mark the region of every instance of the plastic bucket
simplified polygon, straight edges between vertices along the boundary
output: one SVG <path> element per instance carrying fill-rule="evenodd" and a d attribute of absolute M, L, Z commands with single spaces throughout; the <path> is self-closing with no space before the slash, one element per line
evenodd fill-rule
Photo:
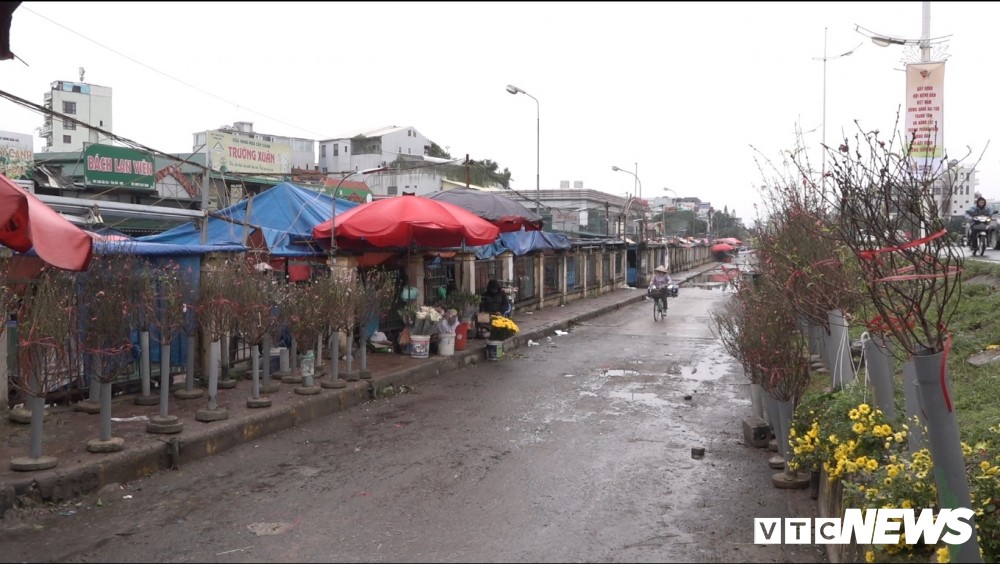
<path fill-rule="evenodd" d="M 456 330 L 454 344 L 454 351 L 464 351 L 466 348 L 470 325 L 467 321 L 459 324 Z"/>
<path fill-rule="evenodd" d="M 503 358 L 503 341 L 498 341 L 488 340 L 486 344 L 486 360 L 497 361 Z"/>
<path fill-rule="evenodd" d="M 438 335 L 438 344 L 437 342 L 438 354 L 441 356 L 450 356 L 454 354 L 457 334 L 445 334 L 443 333 Z"/>
<path fill-rule="evenodd" d="M 412 348 L 411 356 L 417 358 L 427 358 L 429 355 L 430 335 L 411 335 L 410 337 Z"/>
<path fill-rule="evenodd" d="M 300 374 L 304 377 L 313 377 L 315 373 L 315 351 L 309 350 L 302 355 L 300 366 Z"/>

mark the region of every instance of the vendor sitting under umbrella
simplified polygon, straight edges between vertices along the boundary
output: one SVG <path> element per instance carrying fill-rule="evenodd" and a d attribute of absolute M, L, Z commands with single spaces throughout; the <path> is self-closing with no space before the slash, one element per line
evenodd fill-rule
<path fill-rule="evenodd" d="M 490 279 L 484 292 L 481 297 L 479 309 L 480 313 L 477 334 L 480 338 L 487 338 L 489 333 L 490 322 L 489 315 L 500 315 L 509 316 L 511 311 L 511 304 L 508 295 L 504 292 L 500 283 L 495 279 Z"/>
<path fill-rule="evenodd" d="M 482 295 L 480 303 L 480 312 L 503 315 L 509 315 L 511 307 L 510 301 L 507 295 L 502 289 L 501 284 L 495 279 L 490 279 L 486 289 Z"/>

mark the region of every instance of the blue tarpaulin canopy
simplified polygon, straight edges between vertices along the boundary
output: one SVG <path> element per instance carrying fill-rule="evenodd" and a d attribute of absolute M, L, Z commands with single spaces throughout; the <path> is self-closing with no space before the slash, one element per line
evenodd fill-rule
<path fill-rule="evenodd" d="M 324 253 L 313 241 L 312 234 L 313 227 L 330 219 L 333 208 L 332 196 L 286 183 L 281 183 L 251 198 L 211 214 L 208 219 L 207 244 L 245 244 L 244 223 L 250 226 L 246 230 L 251 239 L 258 238 L 271 255 L 281 257 L 310 256 Z M 201 228 L 194 222 L 184 224 L 159 234 L 137 238 L 141 241 L 164 243 L 197 245 L 201 244 Z M 335 211 L 338 215 L 359 204 L 338 198 Z"/>
<path fill-rule="evenodd" d="M 493 244 L 476 247 L 472 247 L 475 251 L 477 259 L 488 259 L 510 250 L 515 256 L 521 256 L 537 250 L 567 250 L 571 248 L 571 244 L 566 236 L 542 231 L 518 231 L 502 233 Z"/>

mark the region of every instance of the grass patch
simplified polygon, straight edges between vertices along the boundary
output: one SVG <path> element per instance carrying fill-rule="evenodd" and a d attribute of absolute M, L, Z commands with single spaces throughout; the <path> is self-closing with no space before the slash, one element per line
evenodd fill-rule
<path fill-rule="evenodd" d="M 962 275 L 961 295 L 957 298 L 955 312 L 949 321 L 951 336 L 951 348 L 948 354 L 948 364 L 952 385 L 952 400 L 955 407 L 962 440 L 970 444 L 983 440 L 990 436 L 988 428 L 1000 422 L 1000 361 L 975 366 L 968 362 L 973 356 L 1000 344 L 1000 265 L 977 261 L 966 261 Z M 905 415 L 905 404 L 902 377 L 903 360 L 898 358 L 894 361 L 895 373 L 895 401 L 898 415 Z M 832 385 L 829 374 L 815 374 L 804 396 L 822 393 Z M 848 330 L 850 343 L 855 343 L 866 329 L 855 319 Z M 869 388 L 867 399 L 872 394 Z M 902 356 L 898 350 L 896 356 Z"/>
<path fill-rule="evenodd" d="M 1000 404 L 996 401 L 1000 391 L 1000 362 L 987 363 L 977 367 L 968 362 L 969 358 L 993 345 L 1000 345 L 1000 295 L 997 291 L 1000 286 L 1000 266 L 977 261 L 966 261 L 962 277 L 962 293 L 949 325 L 952 337 L 952 343 L 948 358 L 948 365 L 953 387 L 953 400 L 962 438 L 970 445 L 987 437 L 989 427 L 1000 422 Z"/>

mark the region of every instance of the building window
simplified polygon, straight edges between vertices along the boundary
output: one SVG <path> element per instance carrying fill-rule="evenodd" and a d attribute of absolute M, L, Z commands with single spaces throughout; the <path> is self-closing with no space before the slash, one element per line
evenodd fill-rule
<path fill-rule="evenodd" d="M 349 153 L 349 150 L 348 145 L 345 144 L 344 147 L 344 153 L 345 155 Z"/>
<path fill-rule="evenodd" d="M 76 102 L 66 101 L 62 102 L 63 113 L 68 114 L 76 114 Z"/>
<path fill-rule="evenodd" d="M 63 129 L 66 130 L 75 130 L 76 128 L 76 124 L 75 122 L 67 121 L 63 121 Z"/>
<path fill-rule="evenodd" d="M 72 142 L 72 137 L 69 135 L 63 135 L 63 143 L 66 144 L 71 144 Z"/>
<path fill-rule="evenodd" d="M 397 186 L 392 185 L 394 186 L 388 186 L 387 189 L 387 195 L 392 196 L 396 196 L 398 192 L 398 190 Z"/>
<path fill-rule="evenodd" d="M 320 148 L 320 154 L 321 158 L 325 158 L 326 156 L 326 145 L 321 145 Z"/>
<path fill-rule="evenodd" d="M 339 156 L 339 145 L 334 144 L 333 147 L 333 156 Z"/>

